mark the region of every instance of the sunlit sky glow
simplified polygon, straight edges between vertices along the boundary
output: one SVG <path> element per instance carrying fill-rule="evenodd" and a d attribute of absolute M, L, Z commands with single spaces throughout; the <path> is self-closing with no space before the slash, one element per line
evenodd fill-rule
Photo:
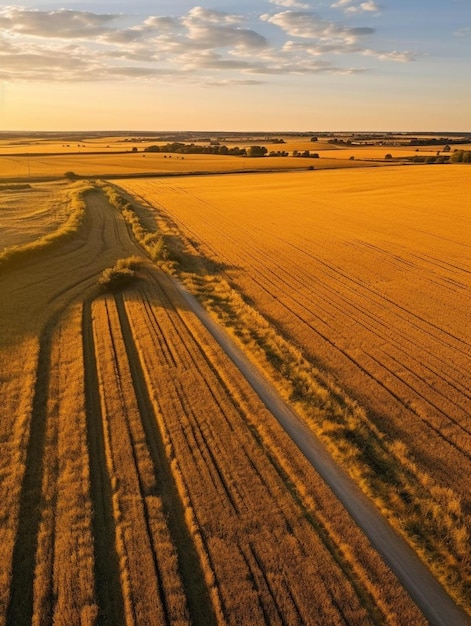
<path fill-rule="evenodd" d="M 209 1 L 199 4 L 185 0 L 117 2 L 112 0 L 47 2 L 36 0 L 20 5 L 0 5 L 0 130 L 276 130 L 393 130 L 470 131 L 471 71 L 471 0 L 259 0 Z"/>

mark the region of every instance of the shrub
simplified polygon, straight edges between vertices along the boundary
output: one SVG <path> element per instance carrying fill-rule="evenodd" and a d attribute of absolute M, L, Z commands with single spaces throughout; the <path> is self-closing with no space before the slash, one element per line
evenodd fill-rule
<path fill-rule="evenodd" d="M 143 261 L 138 257 L 128 257 L 130 258 L 119 259 L 113 267 L 107 268 L 103 271 L 98 280 L 98 283 L 103 291 L 116 291 L 126 286 L 134 281 L 137 276 L 136 271 Z"/>

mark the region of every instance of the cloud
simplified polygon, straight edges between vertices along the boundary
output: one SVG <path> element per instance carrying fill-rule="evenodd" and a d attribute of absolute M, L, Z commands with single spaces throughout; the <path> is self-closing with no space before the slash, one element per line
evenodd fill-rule
<path fill-rule="evenodd" d="M 415 56 L 413 52 L 409 51 L 384 51 L 366 48 L 354 43 L 344 42 L 312 42 L 308 43 L 288 41 L 284 44 L 283 49 L 288 52 L 304 52 L 313 56 L 319 56 L 331 54 L 340 55 L 360 55 L 374 58 L 380 60 L 386 60 L 400 62 L 409 62 L 415 60 Z"/>
<path fill-rule="evenodd" d="M 256 86 L 265 84 L 265 81 L 256 80 L 250 79 L 224 79 L 222 80 L 208 80 L 204 86 L 209 87 L 217 87 L 240 86 Z"/>
<path fill-rule="evenodd" d="M 186 81 L 213 86 L 248 86 L 261 84 L 260 76 L 335 74 L 348 75 L 366 71 L 363 65 L 366 57 L 381 61 L 408 61 L 413 59 L 411 52 L 379 51 L 363 44 L 374 31 L 370 26 L 352 27 L 324 19 L 312 12 L 301 10 L 277 10 L 272 14 L 245 16 L 196 6 L 182 15 L 149 15 L 139 20 L 138 16 L 110 13 L 105 14 L 64 9 L 48 11 L 9 6 L 0 8 L 0 79 L 12 81 L 84 81 L 137 80 Z M 281 30 L 273 41 L 257 30 L 257 19 Z M 297 0 L 271 0 L 274 5 L 296 8 L 306 4 Z M 352 0 L 337 0 L 342 7 L 356 6 Z M 348 55 L 348 61 L 339 62 L 334 55 Z"/>
<path fill-rule="evenodd" d="M 294 8 L 309 9 L 310 5 L 305 3 L 299 2 L 296 0 L 269 0 L 270 3 L 285 7 Z"/>
<path fill-rule="evenodd" d="M 265 14 L 260 18 L 265 21 L 278 26 L 283 30 L 290 35 L 305 38 L 314 38 L 326 40 L 341 39 L 339 40 L 354 42 L 359 38 L 364 36 L 373 34 L 375 29 L 368 27 L 347 27 L 332 21 L 325 20 L 310 12 L 285 11 L 271 15 Z"/>
<path fill-rule="evenodd" d="M 347 13 L 376 12 L 377 14 L 380 10 L 380 6 L 373 0 L 368 0 L 358 3 L 354 3 L 354 0 L 339 0 L 331 5 L 332 8 L 338 8 L 343 10 Z"/>
<path fill-rule="evenodd" d="M 459 37 L 470 37 L 471 35 L 471 27 L 463 27 L 454 32 L 454 36 Z"/>
<path fill-rule="evenodd" d="M 114 14 L 100 14 L 62 9 L 51 11 L 30 10 L 19 7 L 10 6 L 0 10 L 0 28 L 10 32 L 38 37 L 67 39 L 72 38 L 89 38 L 106 33 L 108 25 L 116 20 L 121 16 Z"/>

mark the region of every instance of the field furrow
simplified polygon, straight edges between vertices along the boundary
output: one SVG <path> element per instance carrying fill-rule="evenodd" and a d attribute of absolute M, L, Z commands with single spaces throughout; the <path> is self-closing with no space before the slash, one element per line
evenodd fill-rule
<path fill-rule="evenodd" d="M 25 467 L 19 500 L 18 524 L 14 544 L 10 589 L 10 597 L 6 614 L 6 624 L 11 625 L 30 623 L 33 617 L 33 592 L 38 536 L 42 510 L 41 503 L 46 435 L 50 356 L 50 340 L 47 329 L 41 336 L 31 417 L 26 447 Z"/>
<path fill-rule="evenodd" d="M 30 432 L 30 436 L 13 561 L 10 603 L 7 612 L 7 623 L 12 624 L 85 624 L 93 623 L 97 610 L 94 594 L 94 562 L 92 529 L 92 511 L 89 493 L 89 472 L 82 372 L 80 329 L 81 312 L 78 307 L 66 318 L 44 332 L 39 356 L 37 381 Z"/>

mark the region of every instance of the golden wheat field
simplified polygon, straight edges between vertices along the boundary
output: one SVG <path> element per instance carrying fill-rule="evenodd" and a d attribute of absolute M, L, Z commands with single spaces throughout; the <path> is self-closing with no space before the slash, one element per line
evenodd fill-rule
<path fill-rule="evenodd" d="M 67 184 L 63 182 L 53 184 L 41 184 L 33 185 L 27 184 L 0 185 L 0 255 L 6 247 L 24 244 L 35 240 L 47 233 L 55 230 L 67 219 Z M 19 205 L 23 210 L 18 210 Z"/>
<path fill-rule="evenodd" d="M 459 591 L 463 602 L 469 602 L 470 584 L 469 522 L 470 518 L 469 480 L 471 452 L 471 330 L 469 310 L 471 280 L 469 199 L 471 192 L 470 172 L 458 166 L 428 167 L 248 175 L 225 177 L 121 181 L 121 185 L 144 205 L 155 210 L 170 247 L 183 236 L 186 241 L 168 254 L 184 281 L 269 370 L 314 429 L 378 505 L 442 579 Z M 348 416 L 326 402 L 324 388 L 339 384 L 363 409 Z M 301 356 L 288 353 L 294 344 L 308 361 L 299 365 Z M 266 321 L 279 332 L 277 338 L 266 331 Z M 265 318 L 262 322 L 249 311 L 253 308 Z"/>
<path fill-rule="evenodd" d="M 329 169 L 341 167 L 353 168 L 379 165 L 373 161 L 366 161 L 331 158 L 316 159 L 292 157 L 256 158 L 195 154 L 182 155 L 144 152 L 135 153 L 109 154 L 30 154 L 26 156 L 0 156 L 0 179 L 10 179 L 27 181 L 31 178 L 62 178 L 68 171 L 83 177 L 110 177 L 145 174 L 202 173 L 237 172 L 247 170 L 253 171 L 303 169 L 314 167 L 318 169 Z"/>
<path fill-rule="evenodd" d="M 185 302 L 173 279 L 150 263 L 136 240 L 156 251 L 156 219 L 150 211 L 135 214 L 129 204 L 120 212 L 111 203 L 114 191 L 82 182 L 68 185 L 63 220 L 51 236 L 44 218 L 42 239 L 14 239 L 0 257 L 0 303 L 0 425 L 1 527 L 0 624 L 114 625 L 255 624 L 426 624 L 425 618 L 357 526 Z M 97 282 L 102 272 L 128 256 L 136 270 L 133 283 L 119 291 L 102 291 Z M 17 197 L 15 216 L 10 205 L 3 222 L 14 231 L 19 220 L 35 216 L 35 193 L 46 194 L 43 186 Z M 56 211 L 52 185 L 51 212 Z"/>

